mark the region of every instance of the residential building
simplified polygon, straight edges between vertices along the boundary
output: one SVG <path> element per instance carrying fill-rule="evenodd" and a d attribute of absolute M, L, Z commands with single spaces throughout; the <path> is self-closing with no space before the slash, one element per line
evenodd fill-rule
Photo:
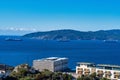
<path fill-rule="evenodd" d="M 52 72 L 63 71 L 68 68 L 68 58 L 64 58 L 54 57 L 48 57 L 50 58 L 46 58 L 35 60 L 33 62 L 33 67 L 37 70 L 41 71 L 45 69 L 52 71 Z"/>
<path fill-rule="evenodd" d="M 93 73 L 95 73 L 100 77 L 105 77 L 109 79 L 115 80 L 119 80 L 120 78 L 120 66 L 114 65 L 101 64 L 97 64 L 97 65 L 93 63 L 79 62 L 81 63 L 78 63 L 77 67 L 76 65 L 76 74 L 80 75 L 78 76 L 85 75 L 89 75 Z"/>

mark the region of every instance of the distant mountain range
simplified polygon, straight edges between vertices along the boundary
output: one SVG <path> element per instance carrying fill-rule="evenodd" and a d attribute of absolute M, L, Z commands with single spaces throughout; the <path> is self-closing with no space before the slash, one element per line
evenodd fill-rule
<path fill-rule="evenodd" d="M 38 32 L 27 34 L 22 37 L 26 37 L 33 38 L 44 40 L 65 40 L 63 39 L 70 40 L 120 40 L 120 30 L 115 29 L 117 30 L 106 30 L 94 31 L 90 31 L 86 32 L 73 30 L 66 29 L 64 30 L 57 30 L 42 32 Z"/>

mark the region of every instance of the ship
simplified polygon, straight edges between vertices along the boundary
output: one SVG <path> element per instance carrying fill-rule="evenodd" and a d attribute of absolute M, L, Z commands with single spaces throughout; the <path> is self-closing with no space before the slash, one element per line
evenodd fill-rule
<path fill-rule="evenodd" d="M 61 42 L 69 42 L 71 40 L 66 37 L 64 37 L 59 39 L 56 41 Z"/>
<path fill-rule="evenodd" d="M 56 40 L 59 42 L 69 42 L 71 40 Z"/>
<path fill-rule="evenodd" d="M 105 43 L 117 43 L 119 41 L 117 40 L 104 40 Z"/>
<path fill-rule="evenodd" d="M 71 40 L 67 39 L 59 39 L 56 41 L 61 42 L 69 42 Z"/>
<path fill-rule="evenodd" d="M 22 39 L 16 38 L 5 38 L 5 41 L 22 41 Z"/>

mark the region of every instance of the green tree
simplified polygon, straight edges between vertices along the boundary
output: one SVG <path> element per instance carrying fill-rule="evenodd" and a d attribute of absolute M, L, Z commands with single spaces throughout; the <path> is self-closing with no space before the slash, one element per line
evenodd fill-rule
<path fill-rule="evenodd" d="M 103 79 L 99 79 L 102 80 L 110 80 L 106 78 L 101 78 Z"/>

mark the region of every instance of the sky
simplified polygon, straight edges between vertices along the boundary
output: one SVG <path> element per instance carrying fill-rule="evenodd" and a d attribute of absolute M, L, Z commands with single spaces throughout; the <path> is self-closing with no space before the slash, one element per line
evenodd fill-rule
<path fill-rule="evenodd" d="M 39 31 L 46 31 L 62 29 L 72 29 L 82 31 L 90 31 L 105 30 L 116 29 L 120 29 L 120 0 L 0 0 L 0 35 L 25 35 L 23 34 Z"/>

